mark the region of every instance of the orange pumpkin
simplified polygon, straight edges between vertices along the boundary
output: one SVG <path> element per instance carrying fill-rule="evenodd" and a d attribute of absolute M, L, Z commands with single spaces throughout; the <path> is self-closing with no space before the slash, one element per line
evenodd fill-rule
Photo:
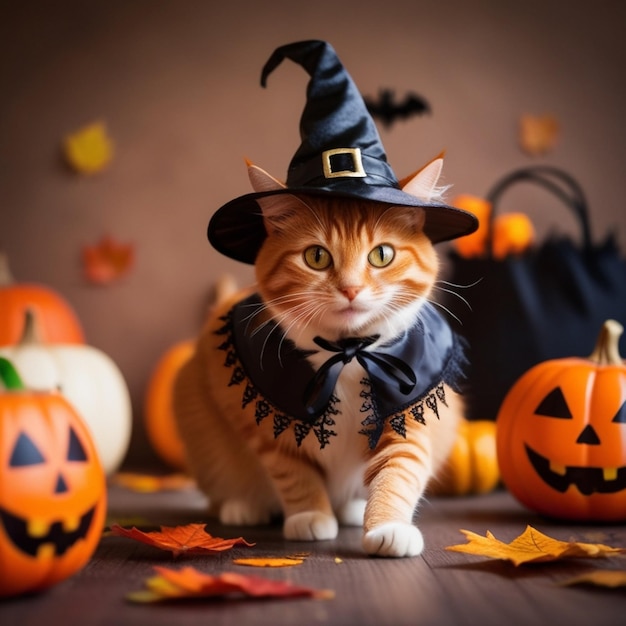
<path fill-rule="evenodd" d="M 27 309 L 34 311 L 40 321 L 42 341 L 50 343 L 84 343 L 85 338 L 81 323 L 70 304 L 61 296 L 53 290 L 42 285 L 25 283 L 15 283 L 9 271 L 6 255 L 0 253 L 0 345 L 12 345 L 19 341 L 23 327 L 23 322 Z"/>
<path fill-rule="evenodd" d="M 0 358 L 0 379 L 7 389 L 0 396 L 0 597 L 42 590 L 72 575 L 84 566 L 93 554 L 102 532 L 106 510 L 106 487 L 105 476 L 87 428 L 73 407 L 57 392 L 31 392 L 24 389 L 13 367 L 8 360 Z"/>
<path fill-rule="evenodd" d="M 464 420 L 460 423 L 457 436 L 452 450 L 444 466 L 429 490 L 432 496 L 456 496 L 487 493 L 495 489 L 499 482 L 499 474 L 496 453 L 496 427 L 494 422 L 489 420 L 478 420 L 470 421 Z"/>
<path fill-rule="evenodd" d="M 497 418 L 497 455 L 503 481 L 512 494 L 526 506 L 548 516 L 566 519 L 594 521 L 626 521 L 626 366 L 618 351 L 618 342 L 623 329 L 619 323 L 609 320 L 604 324 L 595 350 L 589 358 L 569 358 L 548 360 L 533 367 L 516 382 L 504 399 Z"/>
<path fill-rule="evenodd" d="M 177 343 L 167 351 L 158 362 L 149 380 L 145 398 L 144 421 L 148 438 L 153 448 L 161 459 L 174 468 L 184 470 L 186 466 L 184 447 L 177 429 L 172 403 L 173 386 L 179 370 L 191 357 L 195 349 L 195 342 L 190 340 Z"/>

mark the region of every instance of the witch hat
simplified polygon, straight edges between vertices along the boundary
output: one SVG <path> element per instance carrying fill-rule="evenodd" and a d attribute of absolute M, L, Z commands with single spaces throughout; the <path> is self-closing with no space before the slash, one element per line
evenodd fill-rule
<path fill-rule="evenodd" d="M 211 218 L 208 228 L 208 240 L 220 252 L 236 260 L 253 264 L 266 235 L 260 208 L 256 200 L 263 196 L 287 193 L 291 194 L 328 195 L 374 201 L 390 205 L 422 207 L 426 214 L 424 231 L 434 244 L 471 233 L 477 228 L 477 220 L 472 214 L 444 204 L 427 202 L 403 191 L 389 164 L 376 127 L 356 86 L 342 65 L 331 45 L 324 41 L 310 40 L 286 45 L 276 49 L 263 68 L 260 83 L 265 88 L 268 76 L 286 57 L 299 64 L 311 75 L 307 90 L 307 100 L 300 122 L 301 144 L 290 163 L 285 188 L 246 194 L 223 205 Z"/>

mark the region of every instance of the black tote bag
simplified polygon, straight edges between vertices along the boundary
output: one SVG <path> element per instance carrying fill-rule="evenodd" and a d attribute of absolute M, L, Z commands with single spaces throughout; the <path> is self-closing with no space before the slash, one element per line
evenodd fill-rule
<path fill-rule="evenodd" d="M 448 296 L 440 301 L 459 318 L 450 320 L 455 330 L 467 339 L 469 364 L 466 396 L 469 419 L 495 419 L 502 400 L 515 381 L 532 366 L 547 359 L 575 356 L 586 357 L 592 353 L 601 326 L 606 319 L 614 319 L 626 326 L 626 261 L 620 256 L 614 235 L 609 235 L 603 243 L 595 246 L 592 240 L 587 203 L 582 189 L 572 177 L 558 168 L 540 166 L 513 171 L 495 185 L 486 197 L 492 205 L 491 220 L 498 209 L 503 194 L 512 187 L 523 184 L 538 185 L 561 200 L 564 210 L 574 212 L 582 232 L 582 244 L 577 244 L 565 237 L 550 236 L 544 243 L 521 254 L 498 260 L 492 256 L 490 239 L 487 255 L 481 258 L 464 258 L 454 251 L 449 252 L 450 283 L 467 288 L 449 287 L 463 294 L 472 310 L 458 313 L 459 306 Z M 626 353 L 625 336 L 620 341 L 621 355 Z"/>

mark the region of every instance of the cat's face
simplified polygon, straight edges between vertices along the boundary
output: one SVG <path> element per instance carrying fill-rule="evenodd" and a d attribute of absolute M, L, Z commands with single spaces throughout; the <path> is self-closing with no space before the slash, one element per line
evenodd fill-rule
<path fill-rule="evenodd" d="M 385 207 L 379 204 L 347 199 L 277 195 L 263 209 L 268 236 L 257 258 L 256 271 L 259 291 L 279 324 L 296 343 L 305 344 L 318 334 L 332 341 L 341 337 L 380 334 L 382 339 L 391 339 L 415 323 L 419 309 L 430 294 L 438 270 L 438 260 L 432 244 L 422 232 L 423 210 L 412 207 Z"/>

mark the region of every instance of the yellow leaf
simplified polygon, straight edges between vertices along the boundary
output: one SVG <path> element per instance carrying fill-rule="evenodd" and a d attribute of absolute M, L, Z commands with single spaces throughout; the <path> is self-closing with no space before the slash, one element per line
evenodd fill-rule
<path fill-rule="evenodd" d="M 562 582 L 561 585 L 568 586 L 583 584 L 612 588 L 622 587 L 626 586 L 626 570 L 601 570 L 597 569 L 567 580 Z"/>
<path fill-rule="evenodd" d="M 118 472 L 111 477 L 112 483 L 136 492 L 147 493 L 169 490 L 187 489 L 193 487 L 196 483 L 188 476 L 181 473 L 175 473 L 162 476 L 129 472 Z"/>
<path fill-rule="evenodd" d="M 108 136 L 104 122 L 95 122 L 76 131 L 66 136 L 63 141 L 63 149 L 66 160 L 73 169 L 79 173 L 86 174 L 93 174 L 102 171 L 109 164 L 113 157 L 114 148 L 112 140 Z"/>
<path fill-rule="evenodd" d="M 299 565 L 304 562 L 304 558 L 286 557 L 256 557 L 254 558 L 241 558 L 233 559 L 233 563 L 239 565 L 257 567 L 285 567 Z"/>
<path fill-rule="evenodd" d="M 497 559 L 508 560 L 517 566 L 524 563 L 553 561 L 569 558 L 595 558 L 624 553 L 626 549 L 622 548 L 615 548 L 601 544 L 594 544 L 578 542 L 566 542 L 555 539 L 541 533 L 532 527 L 528 525 L 523 534 L 516 538 L 508 544 L 498 540 L 489 530 L 484 537 L 467 530 L 460 530 L 468 538 L 468 543 L 445 547 L 447 550 L 460 552 Z"/>

